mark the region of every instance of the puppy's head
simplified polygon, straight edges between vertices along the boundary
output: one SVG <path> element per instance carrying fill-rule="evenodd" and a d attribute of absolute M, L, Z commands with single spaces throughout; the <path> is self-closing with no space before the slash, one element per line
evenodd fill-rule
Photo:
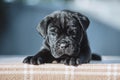
<path fill-rule="evenodd" d="M 65 55 L 70 56 L 75 56 L 79 55 L 80 49 L 80 44 L 84 36 L 84 34 L 87 28 L 88 28 L 89 22 L 88 18 L 77 12 L 73 12 L 68 10 L 63 10 L 61 11 L 56 11 L 51 14 L 47 16 L 41 21 L 37 27 L 38 32 L 46 39 L 48 40 L 48 44 L 50 48 L 52 55 L 56 58 L 58 58 Z"/>

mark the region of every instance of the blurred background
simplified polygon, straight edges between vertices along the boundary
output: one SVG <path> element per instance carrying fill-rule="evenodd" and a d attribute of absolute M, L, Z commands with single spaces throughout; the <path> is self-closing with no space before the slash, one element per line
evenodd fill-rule
<path fill-rule="evenodd" d="M 87 31 L 91 48 L 93 53 L 94 52 L 103 55 L 113 55 L 117 56 L 118 54 L 120 57 L 120 8 L 120 1 L 118 0 L 0 0 L 0 54 L 3 55 L 31 55 L 37 53 L 41 46 L 43 41 L 43 39 L 38 33 L 36 30 L 36 25 L 40 22 L 42 18 L 54 11 L 56 10 L 60 10 L 67 9 L 80 12 L 85 15 L 90 19 L 90 25 Z"/>

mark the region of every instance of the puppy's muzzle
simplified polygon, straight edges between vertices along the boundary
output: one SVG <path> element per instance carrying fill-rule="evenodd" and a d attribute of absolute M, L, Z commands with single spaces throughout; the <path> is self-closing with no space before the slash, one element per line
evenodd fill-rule
<path fill-rule="evenodd" d="M 60 54 L 64 54 L 69 55 L 73 54 L 74 50 L 73 44 L 71 43 L 70 42 L 70 41 L 65 40 L 61 40 L 59 43 L 58 53 Z"/>
<path fill-rule="evenodd" d="M 63 50 L 67 48 L 68 46 L 69 48 L 69 43 L 65 41 L 64 41 L 60 43 L 60 49 L 64 49 Z"/>

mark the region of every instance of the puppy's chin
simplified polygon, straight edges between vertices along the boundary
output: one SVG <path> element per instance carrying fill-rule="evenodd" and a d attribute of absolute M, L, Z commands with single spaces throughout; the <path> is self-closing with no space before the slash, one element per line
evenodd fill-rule
<path fill-rule="evenodd" d="M 64 55 L 63 51 L 54 49 L 51 49 L 52 56 L 56 58 L 59 58 Z"/>

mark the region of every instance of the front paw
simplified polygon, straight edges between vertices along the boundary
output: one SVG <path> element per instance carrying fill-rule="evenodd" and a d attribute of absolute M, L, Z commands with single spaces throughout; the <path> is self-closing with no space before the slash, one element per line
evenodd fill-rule
<path fill-rule="evenodd" d="M 87 63 L 89 62 L 82 58 L 77 58 L 71 57 L 73 58 L 68 58 L 61 60 L 61 63 L 64 63 L 66 65 L 71 65 L 76 66 L 82 64 Z"/>
<path fill-rule="evenodd" d="M 31 64 L 36 65 L 43 64 L 43 59 L 41 57 L 30 56 L 26 57 L 23 61 L 23 63 Z"/>

